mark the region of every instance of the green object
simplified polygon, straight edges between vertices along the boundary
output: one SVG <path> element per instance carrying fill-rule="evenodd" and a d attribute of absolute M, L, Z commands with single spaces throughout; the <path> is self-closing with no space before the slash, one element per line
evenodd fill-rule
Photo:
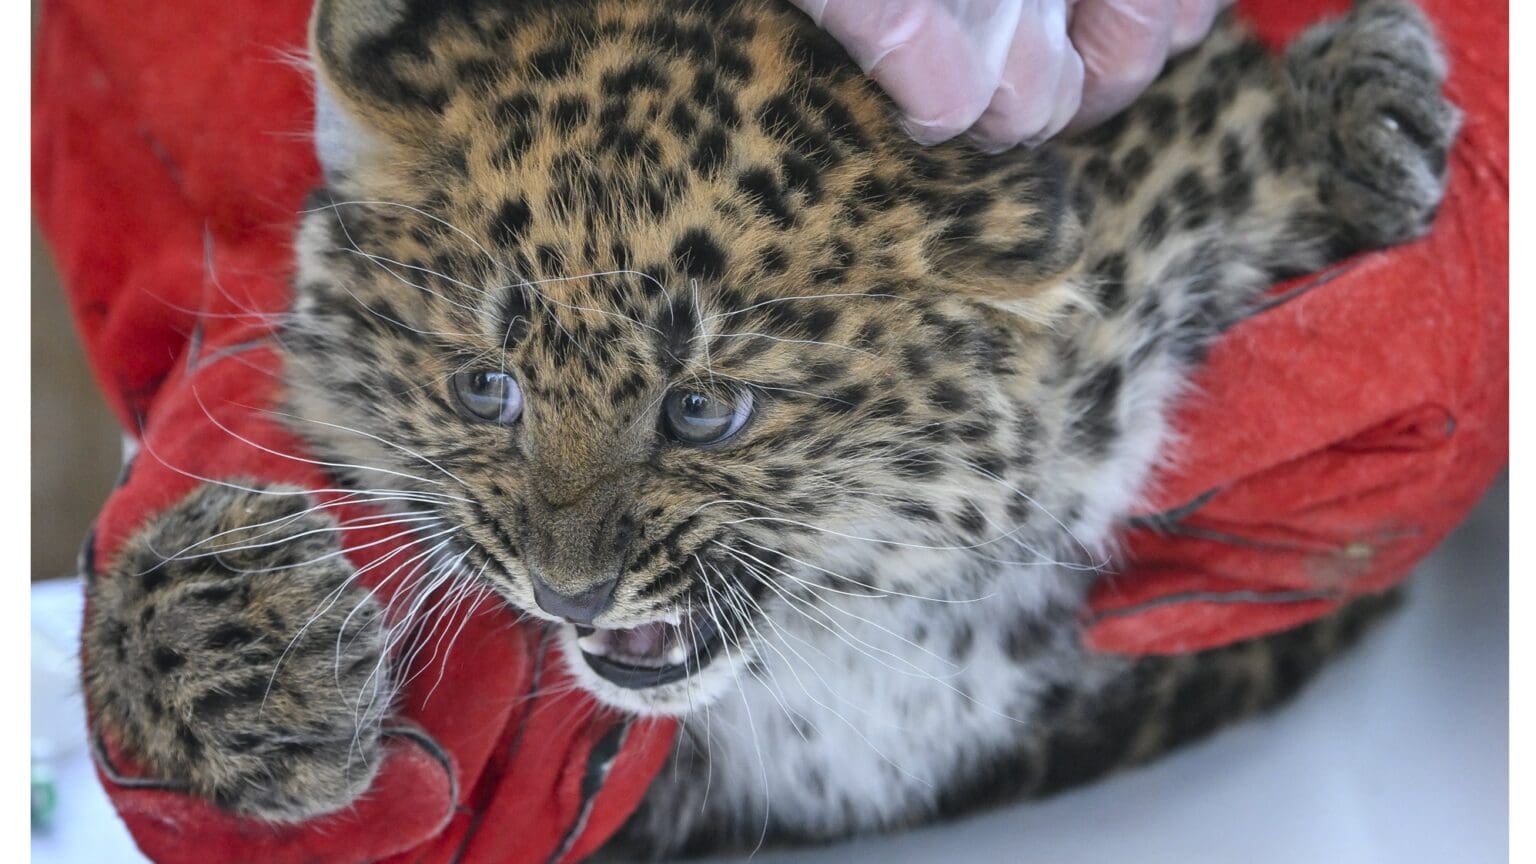
<path fill-rule="evenodd" d="M 46 766 L 33 763 L 31 770 L 31 822 L 33 829 L 46 829 L 51 825 L 57 805 L 57 787 L 51 772 Z"/>

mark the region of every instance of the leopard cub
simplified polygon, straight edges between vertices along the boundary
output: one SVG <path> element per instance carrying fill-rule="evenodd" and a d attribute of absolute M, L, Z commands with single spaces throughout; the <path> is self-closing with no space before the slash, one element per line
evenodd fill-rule
<path fill-rule="evenodd" d="M 1087 592 L 1170 442 L 1166 417 L 1204 351 L 1278 279 L 1423 234 L 1440 203 L 1459 114 L 1440 94 L 1447 68 L 1425 17 L 1408 2 L 1369 0 L 1309 30 L 1276 58 L 1229 15 L 1129 108 L 1095 131 L 990 157 L 954 143 L 922 149 L 905 135 L 888 100 L 813 22 L 779 0 L 599 0 L 538 4 L 493 0 L 319 0 L 310 32 L 317 77 L 317 142 L 326 177 L 299 229 L 293 306 L 280 339 L 291 424 L 342 485 L 387 492 L 429 511 L 454 562 L 548 634 L 576 682 L 607 707 L 681 719 L 679 745 L 621 840 L 647 856 L 827 838 L 904 827 L 1015 797 L 1044 794 L 1141 761 L 1283 700 L 1389 603 L 1370 597 L 1306 628 L 1189 657 L 1132 659 L 1086 654 L 1077 638 Z M 343 808 L 367 788 L 399 675 L 389 662 L 384 619 L 336 548 L 335 529 L 294 495 L 206 486 L 146 527 L 91 588 L 86 684 L 103 726 L 153 773 L 241 812 L 275 821 Z"/>

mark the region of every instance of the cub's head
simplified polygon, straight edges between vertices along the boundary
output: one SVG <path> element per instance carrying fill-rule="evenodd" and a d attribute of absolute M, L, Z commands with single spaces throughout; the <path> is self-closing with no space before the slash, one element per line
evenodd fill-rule
<path fill-rule="evenodd" d="M 895 125 L 890 104 L 812 23 L 776 0 L 558 3 L 531 10 L 509 1 L 320 0 L 311 29 L 318 81 L 317 139 L 327 176 L 302 224 L 294 316 L 283 337 L 294 421 L 322 459 L 435 519 L 425 537 L 526 613 L 557 623 L 577 678 L 606 702 L 635 710 L 678 713 L 718 695 L 777 636 L 838 595 L 906 592 L 921 567 L 876 566 L 895 551 L 959 578 L 968 563 L 1028 557 L 1014 538 L 1041 514 L 1030 506 L 1035 456 L 1049 431 L 1032 408 L 1051 319 L 1067 298 L 1061 280 L 1077 258 L 1079 234 L 1058 163 L 1043 155 L 980 156 L 955 146 L 921 151 Z"/>

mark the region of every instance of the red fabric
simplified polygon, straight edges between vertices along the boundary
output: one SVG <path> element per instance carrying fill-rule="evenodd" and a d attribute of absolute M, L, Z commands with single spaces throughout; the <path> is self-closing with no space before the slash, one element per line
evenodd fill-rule
<path fill-rule="evenodd" d="M 1451 72 L 1447 94 L 1464 112 L 1463 129 L 1450 157 L 1451 186 L 1429 238 L 1404 247 L 1364 255 L 1274 290 L 1284 303 L 1239 325 L 1214 347 L 1174 425 L 1182 436 L 1177 465 L 1156 477 L 1147 513 L 1169 512 L 1203 501 L 1189 514 L 1128 535 L 1126 572 L 1103 579 L 1095 589 L 1087 644 L 1100 651 L 1140 654 L 1188 652 L 1284 629 L 1328 612 L 1349 596 L 1383 590 L 1401 580 L 1469 511 L 1508 459 L 1508 5 L 1470 0 L 1420 0 L 1448 48 Z M 1282 46 L 1322 12 L 1346 9 L 1347 1 L 1245 0 L 1239 6 L 1273 45 Z"/>
<path fill-rule="evenodd" d="M 1283 629 L 1322 614 L 1350 595 L 1392 585 L 1462 517 L 1507 458 L 1507 6 L 1471 0 L 1424 0 L 1452 53 L 1451 96 L 1467 114 L 1452 160 L 1452 190 L 1431 237 L 1410 247 L 1356 258 L 1322 278 L 1276 289 L 1297 296 L 1236 328 L 1213 352 L 1176 424 L 1184 439 L 1178 466 L 1158 476 L 1148 516 L 1128 540 L 1129 566 L 1097 586 L 1085 640 L 1096 650 L 1135 653 L 1183 652 Z M 129 533 L 193 488 L 194 476 L 290 483 L 321 491 L 329 481 L 312 465 L 272 454 L 297 449 L 281 429 L 250 408 L 272 405 L 275 357 L 262 344 L 264 314 L 285 308 L 294 216 L 318 174 L 309 139 L 311 95 L 303 75 L 283 59 L 302 48 L 309 0 L 254 3 L 52 0 L 44 5 L 33 77 L 33 177 L 36 212 L 61 271 L 96 375 L 121 421 L 142 440 L 142 452 L 98 519 L 93 559 L 102 568 Z M 416 678 L 402 698 L 402 730 L 390 736 L 381 777 L 354 812 L 278 829 L 235 818 L 181 794 L 102 781 L 142 850 L 160 862 L 547 861 L 576 830 L 565 861 L 591 852 L 627 817 L 669 751 L 672 724 L 622 722 L 562 685 L 562 672 L 506 610 L 487 606 L 464 620 L 451 660 Z M 1332 0 L 1244 0 L 1266 37 L 1279 45 L 1324 11 L 1342 7 Z M 344 540 L 356 566 L 415 554 L 380 531 L 358 529 Z M 618 734 L 624 737 L 593 803 L 583 781 Z M 105 747 L 119 774 L 139 774 L 108 741 Z"/>

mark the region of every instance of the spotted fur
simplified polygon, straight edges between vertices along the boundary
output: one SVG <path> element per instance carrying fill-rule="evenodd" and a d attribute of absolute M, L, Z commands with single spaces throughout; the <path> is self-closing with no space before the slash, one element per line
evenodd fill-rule
<path fill-rule="evenodd" d="M 572 595 L 622 573 L 601 627 L 622 627 L 705 609 L 727 634 L 724 655 L 686 680 L 640 691 L 616 688 L 573 658 L 573 674 L 601 700 L 628 711 L 681 715 L 685 744 L 625 833 L 630 847 L 654 855 L 771 840 L 824 839 L 912 824 L 1020 794 L 1042 793 L 1141 759 L 1282 699 L 1379 606 L 1372 601 L 1298 632 L 1193 657 L 1138 661 L 1083 655 L 1075 636 L 1085 591 L 1169 441 L 1164 414 L 1214 337 L 1255 309 L 1259 291 L 1279 278 L 1423 233 L 1439 202 L 1458 114 L 1438 94 L 1446 70 L 1428 25 L 1410 4 L 1375 0 L 1308 32 L 1278 61 L 1228 19 L 1126 111 L 1086 136 L 990 157 L 956 144 L 921 149 L 902 132 L 889 102 L 811 21 L 776 0 L 582 0 L 551 4 L 321 0 L 311 30 L 320 88 L 317 134 L 327 173 L 300 230 L 295 305 L 282 337 L 294 426 L 352 485 L 432 497 L 466 566 L 518 608 L 540 618 L 529 569 Z M 743 432 L 717 447 L 678 447 L 658 431 L 658 403 L 679 385 L 713 392 L 750 387 L 759 407 Z M 448 382 L 462 369 L 507 370 L 523 387 L 525 411 L 515 426 L 465 422 Z M 177 751 L 136 707 L 106 719 L 131 730 L 130 747 L 208 794 L 220 753 Z M 130 598 L 100 602 L 93 629 L 148 641 Z M 315 802 L 345 801 L 356 786 L 317 776 L 305 793 Z M 129 705 L 166 685 L 148 676 L 113 692 Z M 567 657 L 577 658 L 571 627 L 551 622 Z"/>
<path fill-rule="evenodd" d="M 366 790 L 378 766 L 381 725 L 389 707 L 388 671 L 382 664 L 381 609 L 351 579 L 329 517 L 311 512 L 309 498 L 294 488 L 248 486 L 249 490 L 205 484 L 134 536 L 117 555 L 111 568 L 87 583 L 91 619 L 84 645 L 87 695 L 97 717 L 145 769 L 138 780 L 193 792 L 231 808 L 276 821 L 298 820 L 347 806 Z"/>

